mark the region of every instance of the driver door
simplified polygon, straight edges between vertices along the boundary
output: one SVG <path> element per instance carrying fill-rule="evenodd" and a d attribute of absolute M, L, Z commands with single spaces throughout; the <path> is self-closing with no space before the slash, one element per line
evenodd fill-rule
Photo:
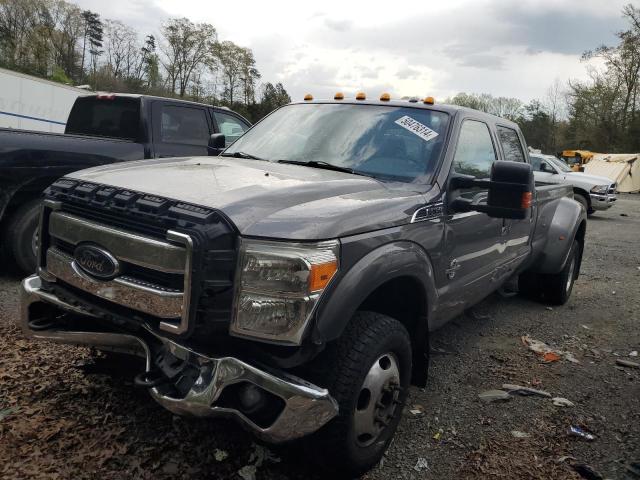
<path fill-rule="evenodd" d="M 500 259 L 500 240 L 503 221 L 479 212 L 470 212 L 447 214 L 445 218 L 445 232 L 444 251 L 442 257 L 443 264 L 437 273 L 444 288 L 441 294 L 442 304 L 451 316 L 472 305 L 492 292 L 495 288 L 492 277 Z M 489 178 L 492 164 L 497 160 L 495 144 L 488 125 L 482 121 L 466 119 L 461 126 L 450 175 L 459 174 L 471 175 L 477 178 Z M 487 190 L 482 188 L 473 188 L 462 191 L 451 192 L 455 197 L 459 196 L 470 199 L 474 202 L 486 201 Z"/>

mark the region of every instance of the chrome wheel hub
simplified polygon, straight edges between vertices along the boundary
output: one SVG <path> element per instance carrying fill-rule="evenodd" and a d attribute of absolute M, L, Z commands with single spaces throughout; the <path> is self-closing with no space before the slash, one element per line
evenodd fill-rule
<path fill-rule="evenodd" d="M 354 415 L 354 426 L 357 443 L 365 448 L 375 442 L 394 417 L 399 404 L 400 388 L 400 373 L 396 356 L 392 353 L 385 353 L 374 362 L 366 376 L 360 390 Z"/>

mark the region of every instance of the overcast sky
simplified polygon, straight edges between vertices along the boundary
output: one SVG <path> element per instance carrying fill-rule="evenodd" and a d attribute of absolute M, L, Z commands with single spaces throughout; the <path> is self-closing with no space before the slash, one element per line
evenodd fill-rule
<path fill-rule="evenodd" d="M 309 91 L 318 98 L 330 96 L 338 90 L 351 95 L 360 89 L 374 96 L 386 90 L 394 96 L 413 95 L 431 95 L 441 99 L 461 91 L 518 97 L 525 101 L 543 97 L 548 87 L 557 79 L 562 80 L 586 78 L 586 64 L 579 59 L 583 51 L 615 42 L 615 32 L 625 27 L 620 11 L 627 0 L 475 0 L 364 2 L 329 0 L 321 2 L 286 1 L 138 0 L 74 0 L 81 8 L 96 11 L 104 18 L 118 19 L 136 28 L 142 36 L 150 33 L 158 36 L 159 27 L 166 18 L 184 16 L 195 22 L 209 22 L 217 28 L 220 40 L 229 40 L 253 50 L 264 81 L 282 82 L 295 101 Z"/>

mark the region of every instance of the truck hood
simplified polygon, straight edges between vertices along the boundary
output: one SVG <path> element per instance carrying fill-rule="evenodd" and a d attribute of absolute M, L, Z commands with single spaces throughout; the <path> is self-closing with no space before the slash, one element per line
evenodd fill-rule
<path fill-rule="evenodd" d="M 581 172 L 568 172 L 559 175 L 563 176 L 566 180 L 592 184 L 592 186 L 601 185 L 609 185 L 615 182 L 607 177 L 593 175 Z"/>
<path fill-rule="evenodd" d="M 383 182 L 367 177 L 333 171 L 288 164 L 278 164 L 265 161 L 219 157 L 194 157 L 147 160 L 101 166 L 68 174 L 68 178 L 108 185 L 182 201 L 219 210 L 229 218 L 243 235 L 276 238 L 306 240 L 335 238 L 408 223 L 414 211 L 425 202 L 416 185 Z"/>

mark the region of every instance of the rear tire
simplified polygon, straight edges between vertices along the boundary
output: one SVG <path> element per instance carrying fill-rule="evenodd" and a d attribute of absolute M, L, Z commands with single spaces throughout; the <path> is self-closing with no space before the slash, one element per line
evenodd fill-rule
<path fill-rule="evenodd" d="M 41 203 L 41 199 L 34 199 L 29 201 L 20 207 L 13 213 L 8 222 L 6 231 L 7 235 L 6 242 L 9 250 L 16 264 L 21 271 L 26 274 L 35 273 L 37 264 L 35 248 L 35 241 L 37 233 Z"/>
<path fill-rule="evenodd" d="M 581 257 L 581 248 L 579 243 L 574 240 L 565 265 L 562 271 L 556 274 L 550 274 L 542 276 L 541 283 L 543 297 L 548 303 L 556 305 L 562 305 L 566 303 L 570 297 L 577 275 Z"/>
<path fill-rule="evenodd" d="M 387 316 L 371 312 L 357 312 L 340 338 L 325 351 L 319 360 L 316 381 L 327 388 L 339 405 L 338 416 L 307 440 L 307 446 L 321 467 L 332 472 L 333 478 L 342 477 L 354 478 L 369 470 L 379 462 L 391 441 L 401 418 L 411 378 L 412 350 L 408 332 L 400 322 Z"/>
<path fill-rule="evenodd" d="M 571 295 L 574 283 L 577 278 L 579 269 L 581 262 L 582 249 L 580 243 L 574 240 L 567 262 L 562 271 L 555 274 L 540 274 L 532 272 L 525 272 L 519 276 L 518 283 L 519 292 L 523 295 L 531 299 L 555 305 L 562 305 L 566 303 Z"/>

